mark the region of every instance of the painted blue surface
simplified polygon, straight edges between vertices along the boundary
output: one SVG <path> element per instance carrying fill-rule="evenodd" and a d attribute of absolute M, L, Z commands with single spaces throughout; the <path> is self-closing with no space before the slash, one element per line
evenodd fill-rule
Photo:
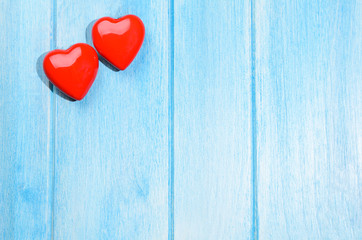
<path fill-rule="evenodd" d="M 52 168 L 52 159 L 53 149 L 51 144 L 52 120 L 51 98 L 52 94 L 48 87 L 41 81 L 37 73 L 37 59 L 44 52 L 50 50 L 52 33 L 51 24 L 51 6 L 50 2 L 37 3 L 34 7 L 34 1 L 0 1 L 0 27 L 3 32 L 0 36 L 0 179 L 0 239 L 50 239 L 51 234 Z"/>
<path fill-rule="evenodd" d="M 182 0 L 160 1 L 52 0 L 40 1 L 18 1 L 2 0 L 0 6 L 0 101 L 0 239 L 358 239 L 362 239 L 361 148 L 362 2 L 357 0 L 323 1 L 262 0 L 202 1 Z M 103 16 L 119 17 L 129 13 L 138 15 L 144 22 L 146 29 L 145 41 L 137 57 L 126 71 L 116 73 L 101 63 L 95 83 L 83 101 L 71 102 L 63 98 L 48 85 L 41 71 L 41 54 L 55 48 L 64 49 L 77 42 L 90 42 L 88 31 L 92 21 Z"/>
<path fill-rule="evenodd" d="M 56 47 L 65 48 L 74 43 L 86 41 L 86 28 L 94 20 L 104 16 L 117 17 L 132 13 L 138 16 L 143 20 L 146 30 L 145 41 L 137 57 L 125 72 L 114 72 L 102 64 L 94 84 L 83 102 L 70 102 L 57 96 L 55 100 L 56 123 L 55 140 L 55 149 L 63 149 L 55 153 L 55 174 L 54 239 L 165 239 L 168 235 L 168 84 L 169 43 L 168 2 L 152 1 L 148 3 L 131 1 L 114 2 L 106 1 L 75 1 L 57 0 L 57 34 Z"/>
<path fill-rule="evenodd" d="M 252 199 L 251 116 L 251 91 L 250 78 L 251 74 L 250 47 L 250 4 L 246 1 L 234 1 L 226 6 L 223 1 L 211 1 L 175 1 L 174 16 L 175 31 L 174 54 L 174 165 L 175 169 L 174 184 L 174 218 L 175 228 L 174 233 L 175 239 L 248 239 L 252 237 Z"/>
<path fill-rule="evenodd" d="M 361 104 L 362 56 L 361 1 L 336 1 L 332 4 L 328 1 L 266 1 L 256 1 L 255 7 L 256 51 L 256 67 L 257 147 L 259 235 L 260 239 L 362 239 L 361 144 Z"/>

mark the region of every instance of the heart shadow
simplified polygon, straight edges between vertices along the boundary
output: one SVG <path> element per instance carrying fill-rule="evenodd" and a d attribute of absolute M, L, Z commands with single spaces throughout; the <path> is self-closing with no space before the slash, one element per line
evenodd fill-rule
<path fill-rule="evenodd" d="M 98 55 L 99 61 L 103 63 L 103 65 L 104 65 L 110 69 L 115 72 L 119 72 L 120 70 L 114 66 L 107 60 L 102 56 L 100 55 L 96 49 L 93 44 L 92 37 L 92 30 L 93 26 L 98 19 L 91 21 L 88 25 L 86 29 L 85 35 L 86 37 L 86 43 L 93 47 L 96 51 Z"/>
<path fill-rule="evenodd" d="M 48 87 L 50 91 L 54 92 L 59 96 L 66 100 L 70 101 L 71 102 L 75 102 L 76 100 L 70 97 L 64 93 L 60 90 L 55 87 L 54 84 L 51 83 L 45 74 L 43 67 L 43 62 L 45 57 L 48 52 L 46 52 L 44 53 L 38 57 L 36 64 L 36 70 L 39 77 L 42 82 Z"/>

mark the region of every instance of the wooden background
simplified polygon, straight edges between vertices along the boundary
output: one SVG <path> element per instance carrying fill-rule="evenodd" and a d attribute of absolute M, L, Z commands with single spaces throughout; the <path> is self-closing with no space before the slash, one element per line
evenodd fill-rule
<path fill-rule="evenodd" d="M 0 239 L 354 239 L 362 239 L 362 145 L 362 96 L 362 1 L 358 0 L 244 0 L 169 0 L 123 0 L 118 1 L 96 0 L 0 0 Z M 119 17 L 131 13 L 143 19 L 146 29 L 145 41 L 137 57 L 126 71 L 116 73 L 101 63 L 96 81 L 85 99 L 79 102 L 71 102 L 58 95 L 58 91 L 48 84 L 42 72 L 41 60 L 44 53 L 55 48 L 65 49 L 77 42 L 90 42 L 89 33 L 92 21 L 104 16 Z"/>

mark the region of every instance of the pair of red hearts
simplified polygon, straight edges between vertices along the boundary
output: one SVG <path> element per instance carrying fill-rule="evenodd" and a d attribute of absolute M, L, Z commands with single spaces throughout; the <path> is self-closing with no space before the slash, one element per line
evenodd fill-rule
<path fill-rule="evenodd" d="M 98 57 L 97 53 L 90 45 L 83 43 L 78 43 L 65 50 L 54 50 L 50 52 L 45 56 L 43 64 L 44 72 L 51 82 L 59 89 L 73 99 L 80 100 L 84 98 L 95 80 L 98 70 Z M 128 15 L 119 19 L 115 19 L 108 17 L 100 18 L 94 25 L 92 31 L 92 37 L 94 46 L 100 55 L 119 70 L 124 70 L 128 67 L 135 57 L 140 49 L 144 39 L 145 31 L 143 23 L 137 16 L 132 15 Z"/>

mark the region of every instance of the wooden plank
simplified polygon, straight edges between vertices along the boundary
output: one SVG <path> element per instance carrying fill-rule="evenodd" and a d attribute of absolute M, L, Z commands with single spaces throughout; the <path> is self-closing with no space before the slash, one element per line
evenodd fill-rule
<path fill-rule="evenodd" d="M 51 1 L 0 1 L 0 26 L 2 33 L 0 37 L 0 239 L 50 239 L 51 233 L 52 168 L 53 152 L 51 137 L 52 137 L 52 118 L 51 114 L 52 106 L 51 102 L 52 94 L 47 85 L 42 82 L 44 75 L 38 76 L 37 71 L 41 73 L 41 63 L 39 64 L 38 58 L 51 47 Z"/>
<path fill-rule="evenodd" d="M 258 195 L 260 239 L 361 239 L 362 235 L 361 154 L 361 72 L 362 43 L 361 28 L 361 1 L 326 1 L 258 0 L 255 7 L 256 54 L 257 119 L 258 131 L 257 137 L 258 155 Z"/>
<path fill-rule="evenodd" d="M 251 101 L 250 20 L 250 1 L 230 1 L 228 5 L 223 1 L 186 1 L 175 1 L 174 12 L 174 135 L 174 165 L 175 169 L 174 184 L 174 209 L 175 239 L 251 239 L 252 220 L 251 135 Z"/>
<path fill-rule="evenodd" d="M 66 48 L 77 42 L 86 42 L 85 32 L 88 25 L 94 20 L 104 16 L 119 17 L 131 13 L 140 17 L 144 22 L 146 30 L 145 42 L 136 58 L 126 71 L 116 72 L 101 64 L 96 80 L 85 99 L 79 102 L 70 102 L 60 97 L 56 98 L 56 135 L 55 144 L 56 148 L 55 205 L 55 239 L 166 239 L 168 234 L 168 47 L 168 3 L 164 1 L 129 1 L 115 2 L 103 0 L 83 1 L 58 0 L 57 15 L 57 47 Z"/>

